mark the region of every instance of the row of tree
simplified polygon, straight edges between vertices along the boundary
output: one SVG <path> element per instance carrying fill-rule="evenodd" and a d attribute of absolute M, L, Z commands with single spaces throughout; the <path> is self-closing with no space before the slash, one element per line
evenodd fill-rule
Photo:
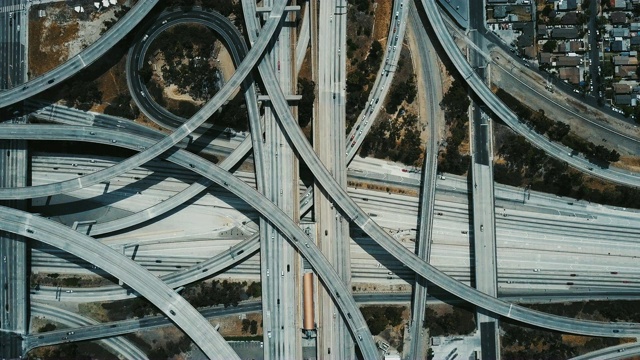
<path fill-rule="evenodd" d="M 502 89 L 498 89 L 497 96 L 510 108 L 516 113 L 522 122 L 538 133 L 547 136 L 554 141 L 558 141 L 578 152 L 581 153 L 591 161 L 603 167 L 607 167 L 609 163 L 618 161 L 621 155 L 615 150 L 609 149 L 602 145 L 597 145 L 589 141 L 583 139 L 572 133 L 570 126 L 559 121 L 555 121 L 548 118 L 545 114 L 543 110 L 534 111 L 530 108 Z"/>
<path fill-rule="evenodd" d="M 588 187 L 584 184 L 585 175 L 570 169 L 566 163 L 547 156 L 545 152 L 532 146 L 524 137 L 512 133 L 506 135 L 498 149 L 498 153 L 506 162 L 494 164 L 494 177 L 496 182 L 516 186 L 523 186 L 530 185 L 532 190 L 540 191 L 614 206 L 638 208 L 640 201 L 640 192 L 635 189 L 623 186 L 608 186 L 601 190 Z"/>
<path fill-rule="evenodd" d="M 468 124 L 469 120 L 468 113 L 470 102 L 467 91 L 463 81 L 456 78 L 443 98 L 440 105 L 445 114 L 445 122 L 449 129 L 449 135 L 446 140 L 446 146 L 445 153 L 439 158 L 438 171 L 462 175 L 468 170 L 470 162 L 470 156 L 461 154 L 459 149 L 468 134 Z"/>
<path fill-rule="evenodd" d="M 418 126 L 417 116 L 413 114 L 406 114 L 404 118 L 388 119 L 376 122 L 372 127 L 362 144 L 359 155 L 365 157 L 371 155 L 377 158 L 389 158 L 394 161 L 398 161 L 411 166 L 419 166 L 418 162 L 423 151 L 422 146 L 422 141 L 420 137 L 421 132 Z"/>
<path fill-rule="evenodd" d="M 417 90 L 415 81 L 415 77 L 410 77 L 407 81 L 399 83 L 394 85 L 391 90 L 387 99 L 386 108 L 386 112 L 389 114 L 395 114 L 402 102 L 406 100 L 409 104 L 413 103 L 417 94 Z"/>
<path fill-rule="evenodd" d="M 381 44 L 375 39 L 365 60 L 355 63 L 355 67 L 351 73 L 347 75 L 346 84 L 347 97 L 346 112 L 347 131 L 351 128 L 356 121 L 358 116 L 366 106 L 371 88 L 375 80 L 375 76 L 381 63 L 384 52 Z"/>
<path fill-rule="evenodd" d="M 406 308 L 403 306 L 389 306 L 385 307 L 379 306 L 366 306 L 361 308 L 362 314 L 372 334 L 375 335 L 379 334 L 389 326 L 394 327 L 401 324 L 403 320 L 402 314 Z"/>
<path fill-rule="evenodd" d="M 261 284 L 256 282 L 249 284 L 245 282 L 240 283 L 236 282 L 214 280 L 212 281 L 203 281 L 196 284 L 187 285 L 181 295 L 192 304 L 196 308 L 208 306 L 223 305 L 224 307 L 237 306 L 240 301 L 253 297 L 261 297 Z M 145 299 L 137 298 L 105 303 L 101 305 L 107 312 L 109 319 L 113 321 L 122 320 L 134 317 L 142 318 L 148 315 L 158 314 L 160 312 L 155 306 Z"/>
<path fill-rule="evenodd" d="M 429 307 L 426 307 L 425 312 L 424 328 L 429 328 L 429 332 L 430 336 L 466 335 L 472 333 L 476 327 L 474 318 L 475 317 L 473 308 L 458 307 L 452 307 L 451 311 L 439 314 Z"/>
<path fill-rule="evenodd" d="M 313 107 L 315 100 L 315 83 L 312 81 L 305 78 L 299 78 L 298 83 L 298 93 L 302 97 L 298 104 L 298 119 L 300 127 L 303 128 L 307 126 L 313 118 Z"/>

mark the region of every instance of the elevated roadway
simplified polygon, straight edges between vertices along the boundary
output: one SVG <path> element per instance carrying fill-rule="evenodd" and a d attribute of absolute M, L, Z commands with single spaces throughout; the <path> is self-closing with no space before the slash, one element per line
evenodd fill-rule
<path fill-rule="evenodd" d="M 423 260 L 428 263 L 430 259 L 433 225 L 437 171 L 438 143 L 438 125 L 440 121 L 437 110 L 439 105 L 435 78 L 438 73 L 433 47 L 427 44 L 429 37 L 422 23 L 413 1 L 407 4 L 409 14 L 408 25 L 414 37 L 418 39 L 417 44 L 417 62 L 422 69 L 417 73 L 422 75 L 420 83 L 424 85 L 427 98 L 425 104 L 428 110 L 429 133 L 426 141 L 424 165 L 422 171 L 420 205 L 420 212 L 421 216 L 418 222 L 419 226 L 416 242 L 417 255 Z M 405 358 L 425 358 L 427 340 L 424 331 L 425 312 L 427 293 L 427 279 L 417 276 L 414 281 L 413 294 L 411 305 L 411 320 L 409 334 L 409 351 Z"/>
<path fill-rule="evenodd" d="M 6 107 L 10 105 L 30 98 L 70 78 L 103 56 L 134 29 L 153 8 L 158 2 L 158 0 L 147 0 L 139 2 L 95 42 L 81 52 L 54 69 L 18 87 L 14 87 L 8 90 L 0 92 L 0 108 Z"/>
<path fill-rule="evenodd" d="M 390 238 L 384 231 L 374 224 L 362 210 L 357 210 L 356 204 L 350 204 L 351 200 L 341 200 L 349 204 L 349 216 L 366 229 L 374 240 L 381 239 L 377 241 L 395 257 L 439 286 L 470 302 L 505 316 L 528 323 L 569 333 L 597 336 L 612 336 L 619 337 L 638 333 L 638 325 L 634 324 L 593 322 L 580 320 L 576 320 L 545 314 L 529 310 L 513 304 L 506 303 L 488 296 L 457 282 L 430 265 L 426 264 L 409 251 Z M 242 190 L 235 189 L 236 181 L 230 174 L 220 173 L 219 176 L 228 181 L 227 184 L 234 184 L 233 192 L 253 206 L 267 214 L 278 214 L 277 210 L 270 211 L 263 208 L 272 206 L 257 201 L 261 196 L 244 184 L 237 184 Z M 86 140 L 97 141 L 96 137 L 88 134 L 88 129 L 80 130 L 75 135 L 70 131 L 65 131 L 61 134 L 53 134 L 50 129 L 45 132 L 61 139 L 73 137 L 77 140 Z M 29 126 L 29 134 L 22 133 L 25 138 L 33 137 L 35 127 Z M 104 142 L 108 144 L 108 138 L 113 134 L 108 134 L 106 130 L 101 130 L 104 134 Z M 142 139 L 137 139 L 128 145 L 135 149 Z M 7 136 L 18 137 L 18 133 L 14 131 L 6 131 Z M 203 166 L 208 169 L 217 169 L 214 165 Z M 195 171 L 199 171 L 199 166 L 193 163 Z M 294 227 L 292 231 L 299 232 L 300 228 Z M 337 301 L 344 301 L 345 296 L 341 296 Z M 310 261 L 321 259 L 312 258 L 307 257 Z M 346 195 L 342 195 L 340 199 L 346 199 Z M 324 269 L 316 265 L 315 269 Z M 308 249 L 305 244 L 301 249 Z M 223 185 L 226 189 L 231 185 Z M 204 161 L 199 159 L 192 159 L 196 161 Z M 192 167 L 188 163 L 183 165 Z M 83 131 L 85 136 L 80 135 Z M 297 244 L 295 240 L 291 243 Z M 279 227 L 281 231 L 285 229 Z"/>
<path fill-rule="evenodd" d="M 172 326 L 173 322 L 165 316 L 147 316 L 143 318 L 118 321 L 106 323 L 100 323 L 63 310 L 49 305 L 34 303 L 34 315 L 46 315 L 49 320 L 63 319 L 75 327 L 68 329 L 63 329 L 29 335 L 25 340 L 25 347 L 29 350 L 39 347 L 79 341 L 83 341 L 99 339 L 106 339 L 139 331 L 152 329 L 167 326 Z M 262 307 L 259 301 L 242 302 L 236 307 L 208 307 L 199 310 L 203 317 L 209 319 L 218 317 L 248 313 L 259 312 Z M 122 350 L 122 343 L 129 343 L 121 337 L 105 341 L 111 347 L 118 344 L 118 349 Z M 142 356 L 138 355 L 138 359 L 147 357 L 142 351 Z M 117 342 L 112 340 L 121 340 Z"/>
<path fill-rule="evenodd" d="M 99 326 L 97 321 L 66 310 L 46 304 L 34 302 L 31 305 L 32 316 L 40 316 L 72 328 L 80 328 L 88 326 Z M 108 348 L 115 354 L 132 360 L 141 359 L 147 359 L 146 353 L 124 338 L 119 337 L 117 338 L 100 340 L 101 343 Z M 53 334 L 45 333 L 47 335 L 41 334 L 34 334 L 28 335 L 25 339 L 25 348 L 26 352 L 36 347 L 32 345 L 36 339 L 41 341 Z M 69 341 L 63 338 L 68 336 L 69 329 L 64 330 L 59 330 L 55 337 L 57 340 L 54 344 L 60 344 Z"/>
<path fill-rule="evenodd" d="M 471 168 L 472 193 L 473 253 L 475 277 L 475 287 L 484 293 L 494 297 L 498 295 L 496 236 L 493 167 L 492 124 L 489 119 L 482 111 L 478 102 L 473 98 L 470 110 L 471 125 L 469 129 L 469 135 L 472 155 Z M 483 309 L 476 309 L 477 329 L 480 334 L 481 357 L 500 360 L 499 330 L 499 317 Z M 470 35 L 474 45 L 481 50 L 485 48 L 484 40 L 479 34 L 485 30 L 485 4 L 484 0 L 469 3 L 469 19 Z M 487 64 L 482 56 L 476 52 L 470 50 L 467 55 L 471 66 L 482 81 L 487 82 Z"/>
<path fill-rule="evenodd" d="M 365 108 L 357 118 L 355 123 L 348 134 L 346 150 L 347 160 L 347 165 L 353 159 L 373 124 L 385 102 L 385 99 L 390 90 L 400 57 L 402 50 L 409 10 L 410 1 L 400 0 L 394 0 L 391 12 L 391 20 L 389 26 L 385 50 L 383 56 L 383 63 L 378 72 L 376 77 Z"/>
<path fill-rule="evenodd" d="M 633 343 L 627 343 L 619 345 L 608 347 L 594 351 L 578 356 L 572 358 L 569 360 L 606 360 L 627 359 L 637 357 L 640 353 L 640 343 L 635 342 Z"/>
<path fill-rule="evenodd" d="M 580 171 L 620 184 L 636 187 L 640 187 L 640 178 L 638 174 L 614 168 L 601 168 L 593 165 L 587 159 L 570 155 L 572 150 L 553 142 L 524 125 L 510 109 L 493 94 L 471 67 L 457 47 L 453 39 L 450 35 L 434 0 L 421 0 L 422 5 L 441 45 L 458 71 L 473 91 L 490 110 L 510 127 L 537 147 L 543 150 L 549 155 L 557 159 L 568 163 Z"/>
<path fill-rule="evenodd" d="M 153 19 L 153 23 L 143 29 L 144 36 L 139 36 L 130 48 L 127 58 L 126 71 L 127 83 L 132 97 L 137 106 L 148 118 L 162 126 L 171 129 L 177 128 L 187 120 L 168 111 L 153 100 L 138 72 L 145 64 L 147 60 L 147 51 L 154 40 L 170 27 L 182 24 L 197 24 L 205 26 L 213 30 L 226 46 L 236 67 L 242 62 L 248 51 L 243 37 L 229 19 L 216 11 L 209 11 L 196 7 L 192 7 L 188 11 L 180 10 L 172 10 L 163 12 L 157 19 Z M 242 84 L 248 116 L 256 122 L 259 116 L 256 100 L 257 96 L 250 73 L 244 80 Z M 206 122 L 198 132 L 203 132 L 208 128 L 213 127 L 223 130 Z M 256 128 L 253 133 L 259 133 Z"/>
<path fill-rule="evenodd" d="M 590 334 L 596 336 L 620 336 L 624 333 L 637 333 L 640 329 L 640 324 L 607 324 L 570 319 L 537 312 L 512 304 L 506 303 L 489 296 L 456 281 L 432 266 L 426 263 L 392 238 L 379 226 L 337 185 L 327 170 L 318 159 L 295 121 L 288 112 L 286 100 L 281 89 L 275 85 L 274 75 L 263 61 L 258 68 L 265 83 L 267 90 L 289 139 L 300 156 L 305 162 L 323 188 L 332 199 L 337 207 L 366 233 L 394 257 L 422 276 L 428 279 L 436 285 L 475 305 L 497 314 L 530 324 L 570 333 Z"/>
<path fill-rule="evenodd" d="M 157 157 L 178 143 L 205 122 L 232 94 L 249 74 L 268 45 L 275 31 L 279 28 L 285 3 L 279 3 L 273 10 L 260 36 L 248 54 L 246 60 L 241 63 L 234 74 L 218 93 L 196 114 L 188 121 L 182 125 L 171 134 L 151 146 L 137 149 L 144 151 L 110 168 L 71 180 L 54 184 L 43 185 L 36 187 L 10 188 L 0 189 L 0 199 L 26 199 L 46 196 L 68 192 L 109 180 L 109 179 L 126 172 Z M 111 143 L 117 143 L 115 137 Z"/>
<path fill-rule="evenodd" d="M 366 358 L 378 358 L 377 351 L 370 332 L 358 307 L 350 294 L 350 290 L 339 280 L 336 273 L 316 246 L 309 240 L 308 236 L 279 209 L 262 195 L 245 183 L 206 160 L 183 150 L 179 150 L 168 153 L 167 160 L 174 162 L 214 181 L 219 185 L 233 193 L 253 207 L 270 220 L 278 229 L 298 250 L 315 270 L 322 282 L 329 290 L 347 322 L 352 333 Z M 85 141 L 107 144 L 116 136 L 119 140 L 116 145 L 140 151 L 140 146 L 146 147 L 152 144 L 151 140 L 124 133 L 118 133 L 111 130 L 90 128 L 37 125 L 19 127 L 14 125 L 4 127 L 0 136 L 9 136 L 13 138 L 32 138 Z"/>
<path fill-rule="evenodd" d="M 227 358 L 234 359 L 239 358 L 218 332 L 185 300 L 160 280 L 128 258 L 108 247 L 63 225 L 54 222 L 25 212 L 4 207 L 0 207 L 0 213 L 3 219 L 0 223 L 0 229 L 34 239 L 66 250 L 81 258 L 94 264 L 115 277 L 122 280 L 152 303 L 180 327 L 208 357 L 213 358 L 221 355 Z"/>

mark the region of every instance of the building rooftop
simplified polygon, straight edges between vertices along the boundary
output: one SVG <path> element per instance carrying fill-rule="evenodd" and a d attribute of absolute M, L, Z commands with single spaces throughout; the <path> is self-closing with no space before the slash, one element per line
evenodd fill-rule
<path fill-rule="evenodd" d="M 576 25 L 578 21 L 577 22 L 578 18 L 576 11 L 572 11 L 564 14 L 560 20 L 560 24 L 565 25 Z"/>
<path fill-rule="evenodd" d="M 581 58 L 577 56 L 570 56 L 560 55 L 559 57 L 558 55 L 556 62 L 556 66 L 560 67 L 569 66 L 573 66 L 573 67 L 577 66 L 581 64 Z"/>
<path fill-rule="evenodd" d="M 560 79 L 565 80 L 566 80 L 570 83 L 577 85 L 580 83 L 580 72 L 579 68 L 575 67 L 564 67 L 559 69 L 559 75 Z"/>
<path fill-rule="evenodd" d="M 632 89 L 632 87 L 628 84 L 619 83 L 615 83 L 614 85 L 613 83 L 614 92 L 617 94 L 630 94 Z"/>
<path fill-rule="evenodd" d="M 579 32 L 577 28 L 573 27 L 568 27 L 570 28 L 556 28 L 552 29 L 551 36 L 552 38 L 559 39 L 567 39 L 578 38 L 579 36 Z"/>
<path fill-rule="evenodd" d="M 618 55 L 619 56 L 614 56 L 613 59 L 614 65 L 636 65 L 639 63 L 638 62 L 637 58 L 628 56 Z"/>
<path fill-rule="evenodd" d="M 610 20 L 611 24 L 625 24 L 627 19 L 626 16 L 627 15 L 623 12 L 617 11 L 616 12 L 612 12 L 610 15 Z"/>

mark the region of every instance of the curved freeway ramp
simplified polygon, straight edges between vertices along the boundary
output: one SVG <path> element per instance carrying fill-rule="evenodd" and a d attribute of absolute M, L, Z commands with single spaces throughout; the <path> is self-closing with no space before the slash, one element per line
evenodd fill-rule
<path fill-rule="evenodd" d="M 548 155 L 565 162 L 586 173 L 617 183 L 634 187 L 640 187 L 640 175 L 636 173 L 610 168 L 605 169 L 594 166 L 586 159 L 569 155 L 570 149 L 556 143 L 533 131 L 523 124 L 513 112 L 492 93 L 471 67 L 457 47 L 453 39 L 450 35 L 434 0 L 421 0 L 423 7 L 441 45 L 456 68 L 468 85 L 487 107 L 510 127 L 537 147 L 545 151 Z"/>
<path fill-rule="evenodd" d="M 145 0 L 139 2 L 99 39 L 84 50 L 61 65 L 46 73 L 41 76 L 19 86 L 5 91 L 0 92 L 0 108 L 25 100 L 42 92 L 70 78 L 82 70 L 86 68 L 105 54 L 116 44 L 131 32 L 153 8 L 160 0 Z"/>
<path fill-rule="evenodd" d="M 35 316 L 42 316 L 59 323 L 72 327 L 78 327 L 92 325 L 98 325 L 97 321 L 63 309 L 45 304 L 35 302 L 31 304 L 31 314 Z M 113 350 L 114 353 L 131 360 L 148 359 L 145 353 L 129 341 L 120 337 L 98 340 L 105 346 Z M 27 346 L 27 352 L 32 348 Z M 36 334 L 31 336 L 38 336 Z"/>
<path fill-rule="evenodd" d="M 61 224 L 21 211 L 0 206 L 0 216 L 4 219 L 0 223 L 0 229 L 42 242 L 64 250 L 99 267 L 110 274 L 126 283 L 152 303 L 167 316 L 191 338 L 196 345 L 210 358 L 224 357 L 230 359 L 237 359 L 238 357 L 228 344 L 206 319 L 183 298 L 152 274 L 125 256 L 85 235 L 80 234 Z"/>
<path fill-rule="evenodd" d="M 379 357 L 371 334 L 349 288 L 346 287 L 323 254 L 299 226 L 280 209 L 263 195 L 236 177 L 208 161 L 184 150 L 166 152 L 166 159 L 208 178 L 240 198 L 259 212 L 281 231 L 282 235 L 305 257 L 335 301 L 336 305 L 340 310 L 366 359 L 374 359 Z M 153 141 L 145 138 L 112 130 L 70 126 L 46 125 L 5 125 L 0 137 L 22 138 L 46 140 L 70 140 L 108 144 L 114 136 L 118 136 L 117 146 L 124 147 L 134 150 L 153 144 Z"/>
<path fill-rule="evenodd" d="M 231 78 L 212 100 L 207 103 L 203 108 L 188 121 L 182 125 L 171 134 L 158 142 L 148 147 L 140 148 L 144 151 L 109 168 L 74 179 L 57 183 L 23 188 L 0 188 L 0 199 L 10 200 L 27 199 L 64 193 L 76 190 L 105 181 L 131 170 L 161 155 L 194 131 L 200 126 L 218 109 L 224 104 L 250 73 L 269 44 L 273 35 L 282 23 L 285 2 L 279 2 L 273 7 L 271 15 L 265 26 L 263 31 L 245 59 L 236 70 Z M 117 143 L 115 137 L 112 142 Z"/>
<path fill-rule="evenodd" d="M 425 278 L 454 295 L 488 311 L 529 324 L 564 332 L 584 335 L 618 337 L 640 334 L 640 324 L 618 323 L 606 323 L 578 320 L 542 313 L 496 299 L 459 282 L 422 260 L 395 240 L 370 218 L 368 214 L 360 208 L 336 182 L 323 165 L 313 150 L 290 112 L 282 91 L 275 80 L 275 76 L 266 58 L 258 67 L 280 122 L 292 144 L 318 181 L 338 208 L 375 241 L 398 260 Z"/>

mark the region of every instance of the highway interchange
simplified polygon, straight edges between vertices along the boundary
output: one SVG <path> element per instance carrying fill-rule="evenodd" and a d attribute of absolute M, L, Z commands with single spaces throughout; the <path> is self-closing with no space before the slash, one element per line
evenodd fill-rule
<path fill-rule="evenodd" d="M 189 336 L 207 356 L 233 358 L 237 356 L 217 332 L 173 288 L 206 278 L 202 273 L 216 273 L 247 258 L 259 250 L 268 252 L 259 269 L 263 283 L 263 305 L 273 319 L 265 320 L 265 358 L 297 358 L 299 345 L 291 337 L 299 320 L 299 299 L 287 303 L 284 311 L 277 307 L 286 294 L 299 293 L 299 272 L 281 280 L 277 270 L 295 261 L 295 250 L 301 254 L 318 277 L 317 288 L 324 287 L 326 292 L 319 322 L 334 329 L 334 335 L 320 333 L 319 355 L 343 357 L 351 357 L 354 349 L 345 338 L 347 328 L 364 358 L 381 358 L 348 284 L 351 277 L 366 277 L 349 256 L 350 236 L 361 231 L 360 240 L 369 239 L 401 264 L 410 279 L 414 273 L 458 297 L 492 313 L 537 326 L 575 334 L 619 337 L 640 335 L 640 325 L 576 320 L 535 312 L 470 288 L 470 271 L 437 268 L 435 258 L 446 258 L 451 249 L 440 254 L 436 246 L 418 246 L 418 255 L 397 240 L 372 214 L 368 200 L 354 202 L 354 192 L 346 192 L 347 167 L 371 126 L 386 91 L 399 56 L 398 37 L 392 38 L 391 26 L 403 36 L 412 4 L 394 1 L 388 48 L 368 105 L 347 138 L 343 138 L 345 63 L 341 55 L 343 35 L 330 44 L 339 48 L 320 54 L 319 73 L 333 78 L 320 83 L 320 107 L 330 112 L 331 124 L 324 136 L 336 145 L 313 150 L 300 129 L 287 100 L 293 91 L 291 75 L 299 70 L 289 42 L 294 36 L 282 27 L 292 10 L 286 11 L 284 1 L 271 4 L 262 29 L 253 14 L 255 6 L 244 1 L 245 21 L 252 46 L 248 53 L 237 30 L 226 19 L 201 13 L 176 15 L 170 13 L 155 20 L 151 37 L 177 22 L 206 20 L 207 27 L 218 20 L 218 32 L 230 34 L 224 41 L 238 47 L 235 73 L 212 100 L 190 119 L 173 119 L 174 132 L 165 137 L 145 130 L 80 126 L 5 124 L 0 139 L 13 140 L 62 140 L 97 143 L 131 149 L 140 153 L 112 165 L 74 176 L 29 186 L 9 182 L 0 192 L 0 200 L 19 200 L 45 198 L 107 184 L 157 158 L 166 159 L 201 177 L 160 203 L 119 219 L 75 229 L 23 211 L 2 207 L 0 229 L 62 249 L 121 280 L 137 294 L 148 299 Z M 242 200 L 260 227 L 235 246 L 177 273 L 167 273 L 159 278 L 117 250 L 89 237 L 128 229 L 171 212 L 213 184 Z M 454 46 L 433 0 L 421 2 L 444 49 L 472 89 L 496 115 L 551 155 L 563 159 L 579 169 L 616 182 L 637 186 L 638 176 L 611 169 L 588 170 L 587 160 L 566 155 L 566 151 L 522 127 L 514 116 L 485 86 Z M 219 166 L 178 147 L 192 134 L 243 85 L 245 92 L 252 136 L 244 139 Z M 61 66 L 40 77 L 1 93 L 0 106 L 15 104 L 70 77 L 95 61 L 133 29 L 155 5 L 155 1 L 141 2 L 97 42 Z M 434 207 L 442 206 L 453 221 L 469 226 L 469 205 L 437 205 L 434 146 L 427 151 L 420 212 L 418 236 L 422 245 L 435 235 Z M 306 164 L 317 181 L 312 199 L 325 213 L 319 215 L 317 238 L 328 225 L 334 242 L 318 241 L 318 246 L 300 226 L 300 218 L 310 206 L 308 189 L 298 196 L 297 172 L 291 170 L 298 160 Z M 526 232 L 525 221 L 533 232 L 541 226 L 556 227 L 548 236 L 568 237 L 553 220 L 541 216 L 535 219 L 523 214 L 519 208 L 505 208 L 502 218 L 496 214 L 496 232 L 513 233 L 515 240 Z M 169 115 L 146 101 L 145 91 L 128 72 L 132 94 L 150 119 L 165 125 Z M 252 149 L 256 180 L 250 184 L 228 172 Z M 256 65 L 269 99 L 262 125 L 260 120 L 251 72 Z M 332 33 L 344 33 L 346 25 L 338 16 L 344 3 L 337 1 L 333 15 L 322 15 L 321 26 L 334 27 Z M 518 284 L 534 267 L 524 262 L 524 270 L 500 273 L 496 283 Z M 131 66 L 139 68 L 147 43 L 140 35 L 129 57 Z M 604 291 L 603 274 L 580 278 L 583 287 Z M 550 273 L 542 284 L 569 285 L 562 274 Z M 129 296 L 128 291 L 113 287 L 103 290 L 115 299 Z M 425 303 L 426 289 L 422 285 L 416 289 L 417 307 Z M 467 239 L 480 231 L 476 230 L 444 239 Z M 615 238 L 636 238 L 633 226 L 626 235 L 624 231 Z M 580 242 L 580 246 L 600 251 L 599 245 Z M 413 328 L 421 327 L 420 314 L 413 318 Z M 469 253 L 458 255 L 471 267 Z M 604 229 L 601 236 L 611 236 L 611 228 Z M 543 250 L 534 246 L 528 251 L 535 253 Z M 335 320 L 333 305 L 341 316 Z M 596 265 L 607 268 L 606 259 Z M 630 240 L 627 252 L 635 250 Z M 64 110 L 71 119 L 75 112 Z M 588 237 L 597 235 L 591 227 Z M 422 351 L 413 344 L 412 352 Z M 332 341 L 321 336 L 334 336 Z"/>

